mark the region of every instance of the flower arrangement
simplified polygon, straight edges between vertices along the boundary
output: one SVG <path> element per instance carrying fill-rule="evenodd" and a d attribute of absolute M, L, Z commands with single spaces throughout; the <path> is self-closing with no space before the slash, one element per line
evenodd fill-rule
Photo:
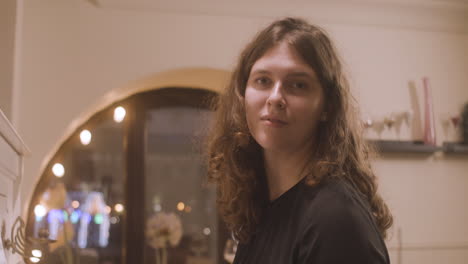
<path fill-rule="evenodd" d="M 166 263 L 166 255 L 165 257 L 166 250 L 169 246 L 174 247 L 178 245 L 182 236 L 182 224 L 179 217 L 173 213 L 167 213 L 161 212 L 150 216 L 146 222 L 145 236 L 147 244 L 155 249 L 157 253 L 157 259 L 162 258 L 161 262 L 158 261 L 158 263 Z"/>
<path fill-rule="evenodd" d="M 161 212 L 151 216 L 147 219 L 145 233 L 147 244 L 156 250 L 156 263 L 167 264 L 166 248 L 170 247 L 174 247 L 178 245 L 181 239 L 183 233 L 181 221 L 177 215 L 173 213 L 167 213 Z"/>
<path fill-rule="evenodd" d="M 174 247 L 178 245 L 182 236 L 182 225 L 180 219 L 176 214 L 172 213 L 168 213 L 160 212 L 162 213 L 155 214 L 148 218 L 146 225 L 146 237 L 148 245 L 155 249 L 163 248 L 167 248 L 169 246 Z"/>

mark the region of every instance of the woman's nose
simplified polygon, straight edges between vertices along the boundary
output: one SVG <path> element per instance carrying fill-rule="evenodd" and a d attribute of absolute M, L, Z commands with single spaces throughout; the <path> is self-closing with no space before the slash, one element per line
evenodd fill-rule
<path fill-rule="evenodd" d="M 270 92 L 269 96 L 267 100 L 267 105 L 271 107 L 276 107 L 282 109 L 286 107 L 286 101 L 284 97 L 283 85 L 279 82 L 275 84 L 270 91 Z"/>

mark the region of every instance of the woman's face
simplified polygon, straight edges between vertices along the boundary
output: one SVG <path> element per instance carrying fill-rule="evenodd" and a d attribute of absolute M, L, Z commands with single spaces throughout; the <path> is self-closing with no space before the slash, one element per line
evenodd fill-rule
<path fill-rule="evenodd" d="M 259 59 L 254 64 L 250 73 L 245 92 L 245 107 L 247 123 L 252 136 L 264 150 L 287 152 L 294 152 L 312 146 L 322 114 L 324 106 L 324 93 L 315 72 L 299 55 L 296 51 L 287 44 L 283 42 L 270 49 Z"/>

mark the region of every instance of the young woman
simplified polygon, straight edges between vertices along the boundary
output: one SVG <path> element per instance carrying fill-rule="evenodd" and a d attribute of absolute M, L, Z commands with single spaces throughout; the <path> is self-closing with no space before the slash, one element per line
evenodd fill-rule
<path fill-rule="evenodd" d="M 219 210 L 228 227 L 239 242 L 234 264 L 278 264 L 390 263 L 384 239 L 393 220 L 388 208 L 377 192 L 376 178 L 369 163 L 369 149 L 362 137 L 361 126 L 338 55 L 331 41 L 323 30 L 300 19 L 286 18 L 275 22 L 260 32 L 241 54 L 227 89 L 217 102 L 217 113 L 209 141 L 209 179 L 217 185 Z"/>

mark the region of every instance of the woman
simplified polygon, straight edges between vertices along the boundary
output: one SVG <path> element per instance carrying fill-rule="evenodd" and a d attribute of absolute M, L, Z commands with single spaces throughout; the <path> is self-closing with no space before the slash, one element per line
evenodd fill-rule
<path fill-rule="evenodd" d="M 286 18 L 275 22 L 260 32 L 241 54 L 225 94 L 221 95 L 217 104 L 217 113 L 209 144 L 209 179 L 217 185 L 219 210 L 228 227 L 239 242 L 234 264 L 261 264 L 308 263 L 319 264 L 350 263 L 390 263 L 384 240 L 387 230 L 392 224 L 392 217 L 387 206 L 377 192 L 376 177 L 371 169 L 369 161 L 369 149 L 362 137 L 361 126 L 338 55 L 329 38 L 323 30 L 300 19 Z"/>

